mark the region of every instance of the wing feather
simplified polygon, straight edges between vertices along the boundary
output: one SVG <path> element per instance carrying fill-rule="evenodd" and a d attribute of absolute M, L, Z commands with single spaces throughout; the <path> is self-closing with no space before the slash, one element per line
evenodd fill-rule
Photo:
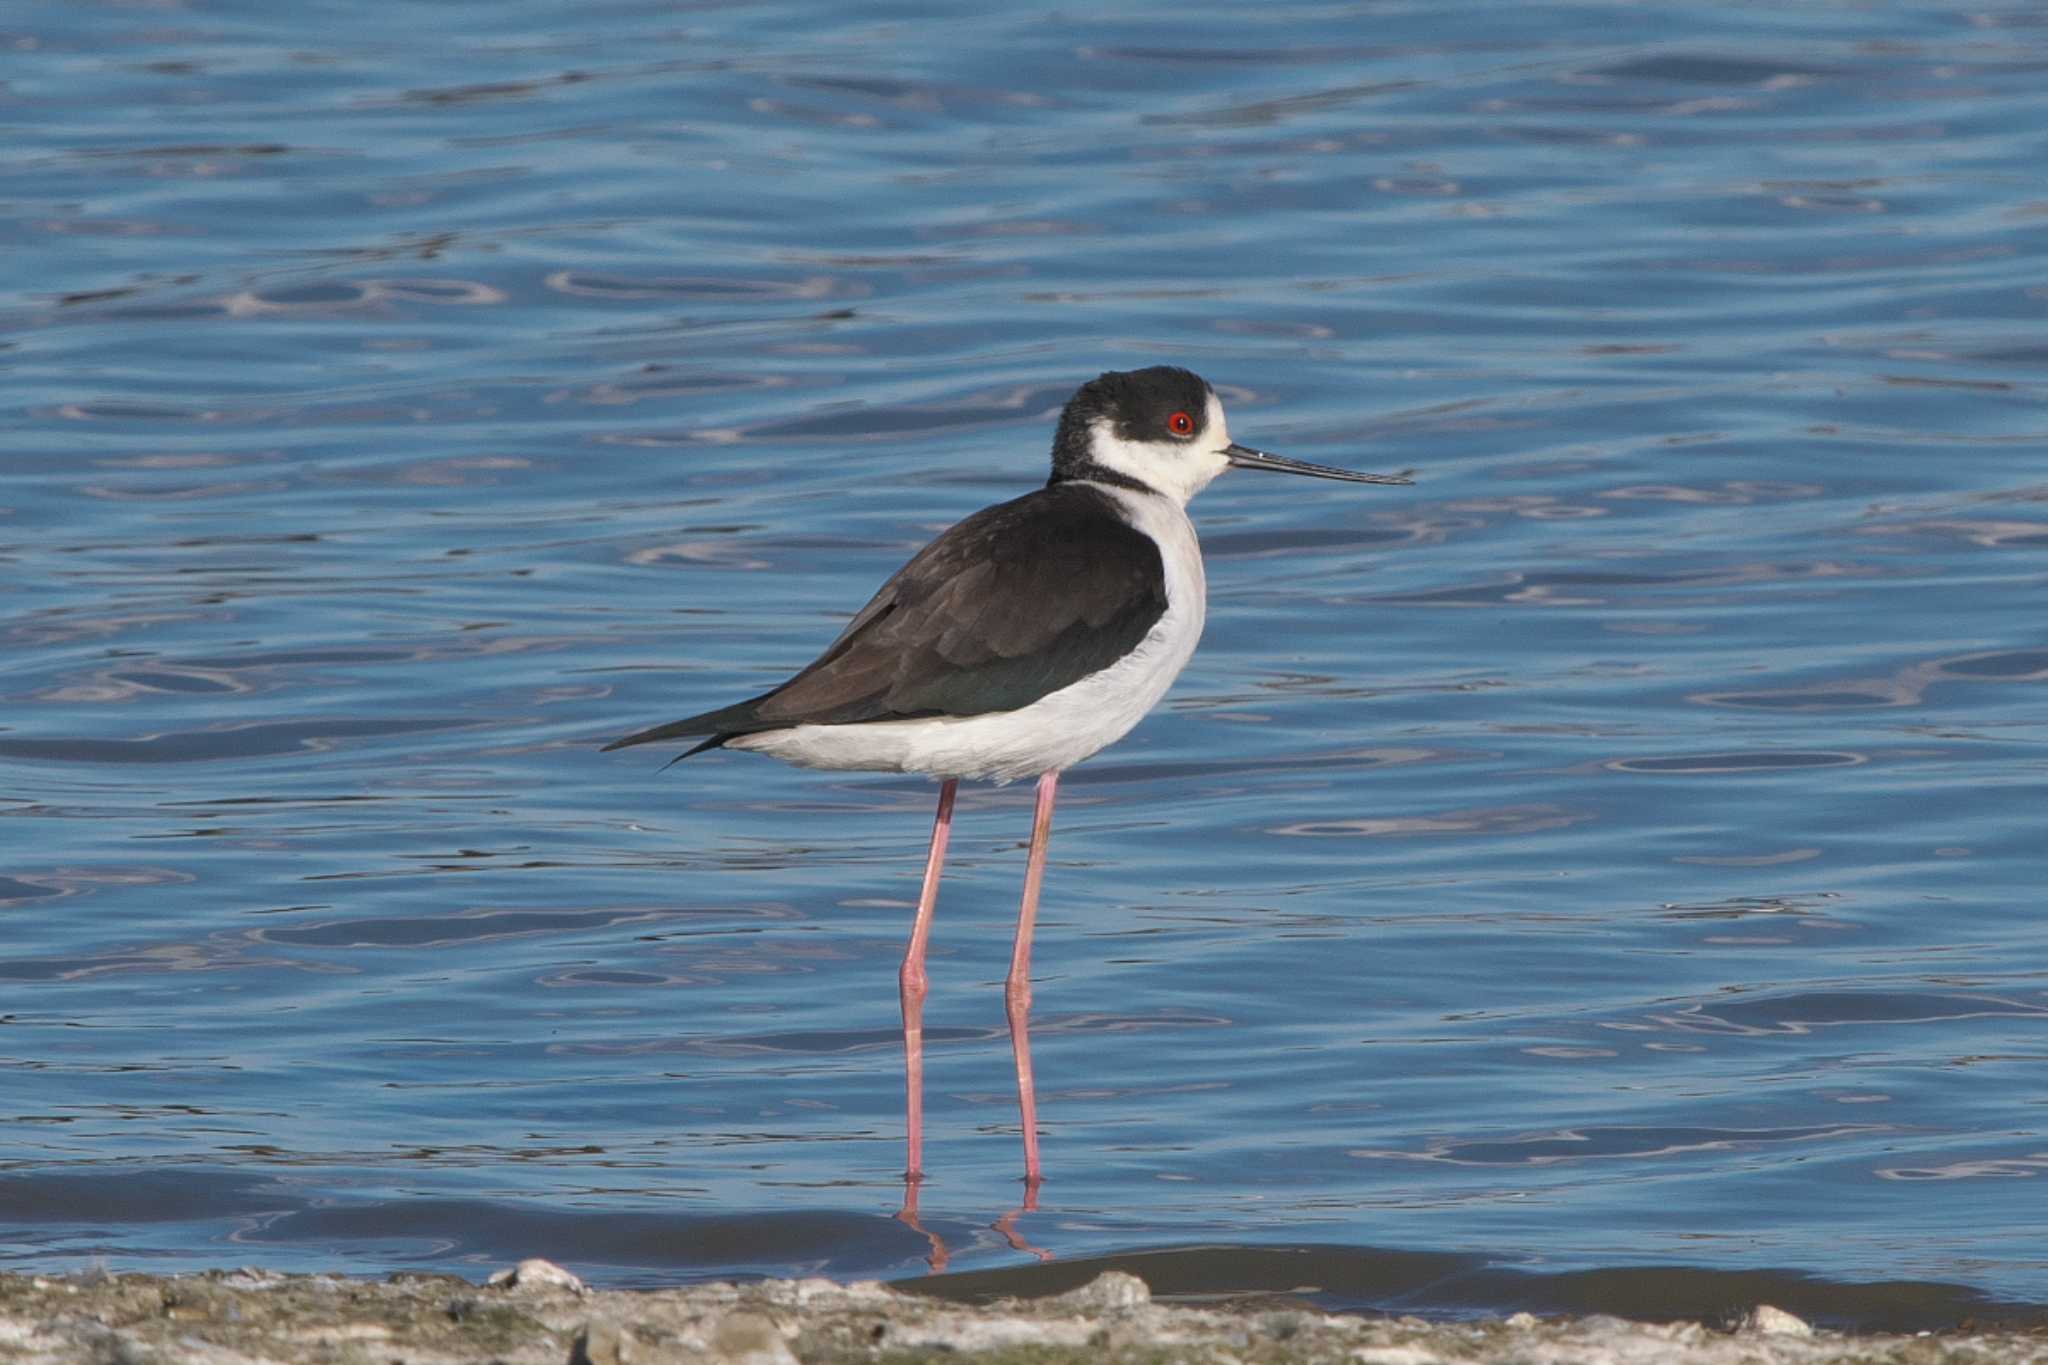
<path fill-rule="evenodd" d="M 1157 544 L 1124 521 L 1115 500 L 1098 488 L 1061 482 L 972 515 L 924 548 L 881 588 L 818 659 L 780 686 L 757 698 L 628 736 L 609 748 L 703 733 L 717 744 L 738 735 L 805 724 L 844 724 L 938 716 L 967 716 L 1012 710 L 1109 666 L 1136 647 L 1167 609 L 1164 568 Z"/>

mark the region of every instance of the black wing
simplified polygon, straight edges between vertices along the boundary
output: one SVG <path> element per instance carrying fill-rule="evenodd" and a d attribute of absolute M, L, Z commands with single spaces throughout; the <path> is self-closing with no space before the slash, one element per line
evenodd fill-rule
<path fill-rule="evenodd" d="M 691 754 L 745 734 L 806 724 L 843 724 L 938 716 L 967 716 L 1012 710 L 1107 667 L 1135 648 L 1167 609 L 1164 568 L 1157 544 L 1124 521 L 1112 496 L 1083 484 L 1062 482 L 976 513 L 935 539 L 890 579 L 819 658 L 781 686 L 747 701 L 635 733 L 606 746 L 606 750 L 686 736 L 709 736 Z"/>

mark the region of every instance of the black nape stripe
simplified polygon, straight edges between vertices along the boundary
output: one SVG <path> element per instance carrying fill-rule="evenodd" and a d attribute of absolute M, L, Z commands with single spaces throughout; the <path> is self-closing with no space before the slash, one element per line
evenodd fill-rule
<path fill-rule="evenodd" d="M 1054 471 L 1046 486 L 1051 487 L 1065 482 L 1084 481 L 1140 492 L 1157 493 L 1156 489 L 1139 479 L 1090 460 L 1069 464 Z"/>

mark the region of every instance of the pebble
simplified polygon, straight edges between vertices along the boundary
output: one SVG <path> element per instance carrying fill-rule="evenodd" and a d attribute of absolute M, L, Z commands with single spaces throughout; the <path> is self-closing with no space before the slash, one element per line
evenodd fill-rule
<path fill-rule="evenodd" d="M 1811 1338 L 1815 1330 L 1798 1316 L 1769 1304 L 1758 1304 L 1743 1322 L 1743 1330 L 1757 1334 Z"/>
<path fill-rule="evenodd" d="M 539 1258 L 529 1258 L 519 1262 L 516 1266 L 494 1272 L 486 1282 L 491 1287 L 527 1290 L 557 1288 L 580 1294 L 586 1291 L 583 1282 L 572 1273 L 549 1261 Z"/>
<path fill-rule="evenodd" d="M 1070 1312 L 1128 1312 L 1151 1304 L 1150 1288 L 1135 1275 L 1119 1271 L 1107 1271 L 1086 1285 L 1057 1296 L 1047 1301 L 1047 1306 Z"/>

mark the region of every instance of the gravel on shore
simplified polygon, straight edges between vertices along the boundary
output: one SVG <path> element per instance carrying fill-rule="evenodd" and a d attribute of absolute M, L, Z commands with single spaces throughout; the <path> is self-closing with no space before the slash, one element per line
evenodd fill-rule
<path fill-rule="evenodd" d="M 401 1274 L 381 1282 L 247 1270 L 189 1275 L 0 1275 L 0 1362 L 25 1365 L 407 1365 L 899 1365 L 938 1360 L 988 1365 L 1510 1365 L 1843 1365 L 2048 1365 L 2048 1331 L 1971 1331 L 1903 1336 L 1819 1332 L 1794 1316 L 1760 1304 L 1736 1331 L 1591 1317 L 1447 1323 L 1353 1317 L 1276 1303 L 1196 1308 L 1155 1303 L 1142 1280 L 1116 1271 L 1059 1297 L 972 1306 L 943 1302 L 868 1282 L 843 1285 L 820 1279 L 703 1285 L 658 1291 L 594 1291 L 545 1261 L 529 1261 L 481 1286 L 449 1275 Z"/>

